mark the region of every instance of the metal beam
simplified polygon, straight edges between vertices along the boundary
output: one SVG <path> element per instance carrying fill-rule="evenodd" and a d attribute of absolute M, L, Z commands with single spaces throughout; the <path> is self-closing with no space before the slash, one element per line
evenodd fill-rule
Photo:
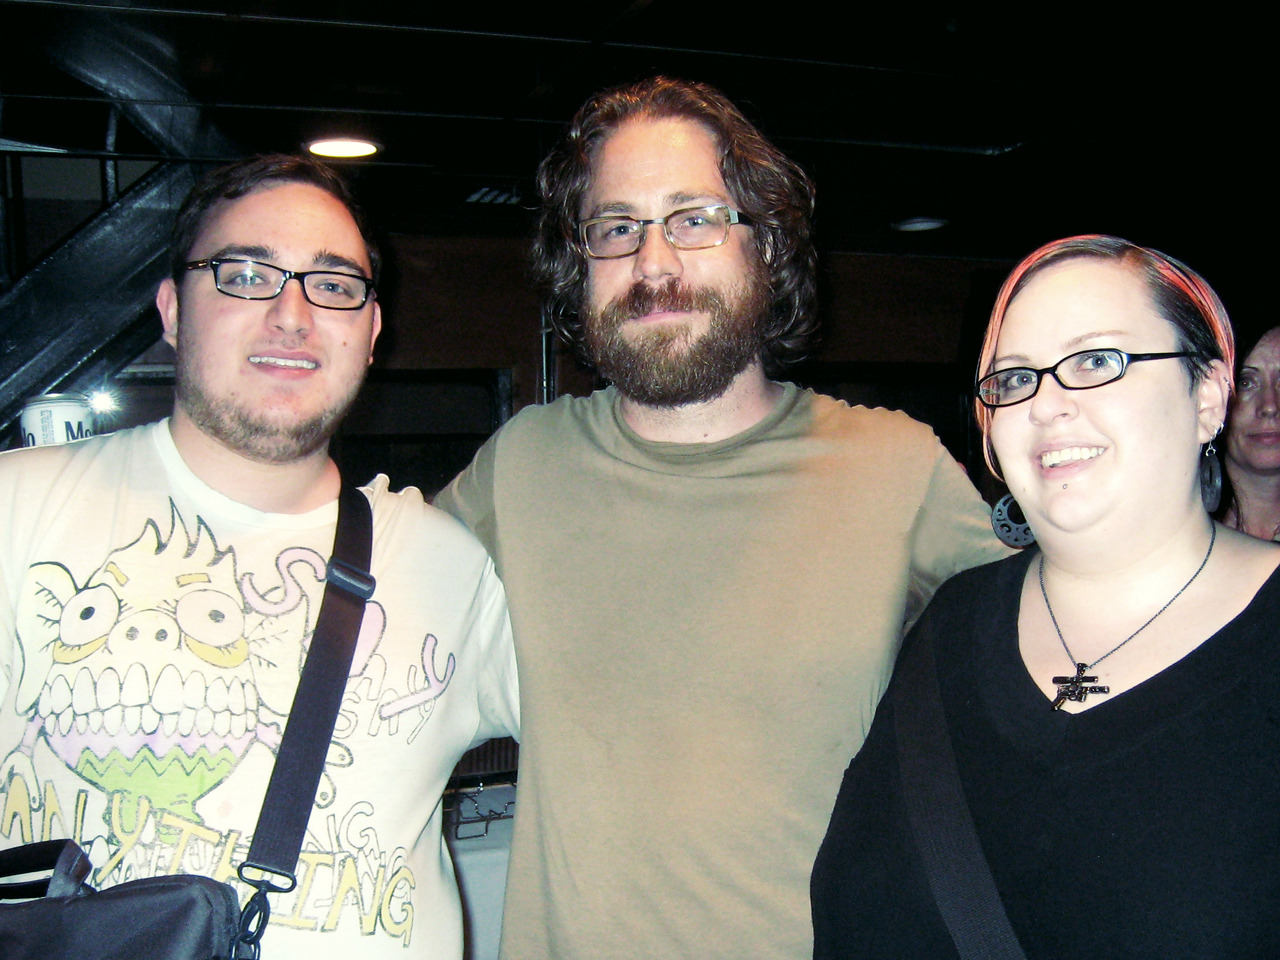
<path fill-rule="evenodd" d="M 244 150 L 222 134 L 208 119 L 204 109 L 177 80 L 179 69 L 176 52 L 156 37 L 116 18 L 94 13 L 68 19 L 66 28 L 58 33 L 47 51 L 56 66 L 117 102 L 122 114 L 145 136 L 170 157 L 242 156 Z"/>
<path fill-rule="evenodd" d="M 71 237 L 0 297 L 0 430 L 6 430 L 16 418 L 25 398 L 55 389 L 81 389 L 105 380 L 153 343 L 160 332 L 152 305 L 156 285 L 166 275 L 167 247 L 173 214 L 194 183 L 196 172 L 191 164 L 177 162 L 161 165 Z M 49 55 L 59 67 L 115 101 L 121 114 L 168 155 L 181 157 L 236 156 L 243 152 L 215 128 L 177 80 L 178 66 L 174 53 L 154 37 L 118 20 L 96 14 L 71 18 L 50 46 Z"/>
<path fill-rule="evenodd" d="M 155 339 L 159 332 L 151 308 L 156 287 L 167 271 L 167 244 L 173 212 L 194 183 L 194 172 L 187 164 L 167 164 L 150 173 L 118 203 L 105 210 L 27 274 L 0 299 L 0 429 L 6 429 L 15 421 L 25 398 L 91 379 L 100 380 L 124 366 Z"/>

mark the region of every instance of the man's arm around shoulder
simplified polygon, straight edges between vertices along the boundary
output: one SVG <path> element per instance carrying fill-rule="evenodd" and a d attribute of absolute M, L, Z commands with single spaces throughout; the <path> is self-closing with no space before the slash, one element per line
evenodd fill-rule
<path fill-rule="evenodd" d="M 433 502 L 435 506 L 461 520 L 480 540 L 493 558 L 497 559 L 497 524 L 494 487 L 496 470 L 497 448 L 501 435 L 500 431 L 489 438 L 466 468 L 447 486 L 437 494 Z"/>

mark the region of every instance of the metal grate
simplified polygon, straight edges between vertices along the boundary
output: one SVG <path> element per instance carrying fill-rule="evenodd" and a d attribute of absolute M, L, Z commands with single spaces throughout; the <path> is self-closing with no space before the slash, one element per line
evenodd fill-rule
<path fill-rule="evenodd" d="M 457 786 L 467 783 L 483 782 L 488 783 L 498 781 L 515 782 L 519 758 L 519 744 L 511 738 L 502 738 L 486 742 L 464 754 L 454 771 L 450 785 Z"/>

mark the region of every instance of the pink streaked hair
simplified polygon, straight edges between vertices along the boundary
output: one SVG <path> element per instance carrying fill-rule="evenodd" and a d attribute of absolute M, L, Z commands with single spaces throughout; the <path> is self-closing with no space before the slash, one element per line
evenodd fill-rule
<path fill-rule="evenodd" d="M 1205 374 L 1210 360 L 1222 360 L 1226 367 L 1229 389 L 1234 392 L 1235 341 L 1226 309 L 1215 292 L 1202 277 L 1181 262 L 1154 249 L 1145 248 L 1116 237 L 1097 234 L 1068 237 L 1045 244 L 1024 258 L 1003 282 L 992 311 L 980 355 L 975 382 L 989 373 L 1009 304 L 1036 274 L 1052 265 L 1073 259 L 1088 258 L 1117 262 L 1134 270 L 1146 283 L 1158 313 L 1176 329 L 1181 349 L 1196 354 L 1184 361 L 1194 381 Z M 975 413 L 983 438 L 984 459 L 992 473 L 1001 480 L 990 438 L 993 411 L 974 398 Z"/>

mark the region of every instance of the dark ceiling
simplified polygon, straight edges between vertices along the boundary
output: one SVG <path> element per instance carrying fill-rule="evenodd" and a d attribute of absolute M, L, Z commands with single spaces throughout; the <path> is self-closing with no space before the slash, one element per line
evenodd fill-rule
<path fill-rule="evenodd" d="M 1181 19 L 1148 4 L 1131 16 L 1119 5 L 1072 5 L 1006 17 L 981 4 L 852 4 L 789 2 L 751 8 L 685 0 L 540 4 L 398 4 L 336 0 L 130 4 L 0 0 L 0 136 L 12 157 L 21 144 L 59 148 L 81 156 L 222 159 L 240 151 L 295 150 L 316 133 L 352 129 L 368 133 L 386 147 L 377 159 L 353 165 L 362 197 L 384 229 L 406 233 L 524 235 L 529 231 L 533 170 L 579 102 L 599 87 L 661 71 L 717 84 L 813 175 L 818 185 L 820 246 L 825 250 L 1012 259 L 1050 238 L 1077 232 L 1110 231 L 1181 257 L 1251 309 L 1261 284 L 1240 253 L 1274 205 L 1264 127 L 1275 91 L 1260 48 L 1271 29 L 1220 4 Z M 932 233 L 899 233 L 890 224 L 915 215 L 945 218 L 950 225 Z M 107 151 L 108 103 L 123 109 L 113 151 Z"/>

